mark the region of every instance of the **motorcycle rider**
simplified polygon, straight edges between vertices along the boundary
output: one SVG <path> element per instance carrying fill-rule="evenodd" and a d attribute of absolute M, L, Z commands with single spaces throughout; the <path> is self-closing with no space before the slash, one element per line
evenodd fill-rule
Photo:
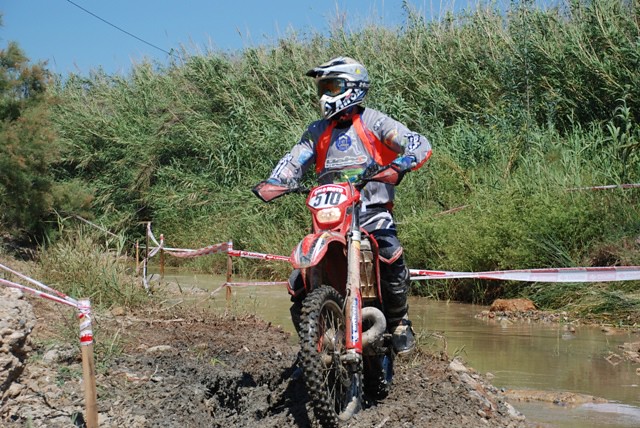
<path fill-rule="evenodd" d="M 361 105 L 370 87 L 368 72 L 363 65 L 352 58 L 340 56 L 307 71 L 306 75 L 315 79 L 323 118 L 310 124 L 297 144 L 278 163 L 266 182 L 291 187 L 298 187 L 298 182 L 311 165 L 315 163 L 315 171 L 323 184 L 329 183 L 339 174 L 354 177 L 362 173 L 373 164 L 385 166 L 392 163 L 403 173 L 420 168 L 431 155 L 431 145 L 427 138 L 410 130 L 403 124 L 376 110 Z M 415 340 L 408 313 L 409 272 L 404 262 L 402 246 L 399 241 L 392 213 L 395 187 L 391 185 L 373 181 L 366 184 L 361 193 L 361 226 L 376 239 L 379 247 L 381 285 L 384 311 L 393 345 L 398 354 L 410 352 L 415 346 Z M 293 304 L 291 313 L 294 323 L 298 329 L 300 304 L 304 297 L 302 279 L 298 271 L 294 271 L 289 280 Z"/>

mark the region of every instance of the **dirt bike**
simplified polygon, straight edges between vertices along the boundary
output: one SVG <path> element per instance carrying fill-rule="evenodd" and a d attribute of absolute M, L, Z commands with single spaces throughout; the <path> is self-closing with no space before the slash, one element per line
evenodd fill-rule
<path fill-rule="evenodd" d="M 391 388 L 395 353 L 391 344 L 391 335 L 387 332 L 380 287 L 378 248 L 376 240 L 360 227 L 360 190 L 371 180 L 397 185 L 404 174 L 394 166 L 385 167 L 369 168 L 355 180 L 315 186 L 309 190 L 306 204 L 312 215 L 313 224 L 311 233 L 304 237 L 291 254 L 291 262 L 294 268 L 299 270 L 304 286 L 299 330 L 301 366 L 305 383 L 316 416 L 323 427 L 333 427 L 349 419 L 359 411 L 367 399 L 373 401 L 384 398 Z M 292 188 L 263 181 L 252 190 L 263 201 L 268 202 L 287 193 L 300 192 L 300 188 Z"/>

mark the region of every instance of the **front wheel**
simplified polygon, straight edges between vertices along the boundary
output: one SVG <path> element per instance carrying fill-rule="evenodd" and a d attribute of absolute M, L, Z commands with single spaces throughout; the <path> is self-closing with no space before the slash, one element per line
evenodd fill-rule
<path fill-rule="evenodd" d="M 362 376 L 361 365 L 346 360 L 346 324 L 343 310 L 344 300 L 340 294 L 331 287 L 323 285 L 309 294 L 303 302 L 300 333 L 300 345 L 304 378 L 316 416 L 323 427 L 334 427 L 352 417 L 361 408 L 362 398 Z"/>

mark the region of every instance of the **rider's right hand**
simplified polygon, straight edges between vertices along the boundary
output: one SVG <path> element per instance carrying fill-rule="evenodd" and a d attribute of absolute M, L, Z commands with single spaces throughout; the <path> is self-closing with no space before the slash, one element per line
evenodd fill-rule
<path fill-rule="evenodd" d="M 269 202 L 285 194 L 295 191 L 300 187 L 297 181 L 293 180 L 282 181 L 274 178 L 269 178 L 269 179 L 262 181 L 252 188 L 251 191 L 260 199 L 265 202 Z"/>
<path fill-rule="evenodd" d="M 287 189 L 297 189 L 301 186 L 300 185 L 299 181 L 293 178 L 287 179 L 279 179 L 271 177 L 270 178 L 266 180 L 266 183 L 277 186 L 289 188 Z"/>
<path fill-rule="evenodd" d="M 276 185 L 287 187 L 284 183 L 279 180 L 275 178 L 270 178 L 266 180 L 266 183 Z"/>

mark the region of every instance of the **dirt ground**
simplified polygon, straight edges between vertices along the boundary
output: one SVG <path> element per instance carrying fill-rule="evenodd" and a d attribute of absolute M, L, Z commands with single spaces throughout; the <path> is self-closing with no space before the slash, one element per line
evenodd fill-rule
<path fill-rule="evenodd" d="M 302 379 L 294 375 L 297 346 L 288 333 L 255 317 L 220 317 L 176 307 L 170 310 L 149 310 L 135 314 L 124 314 L 119 311 L 95 316 L 96 347 L 105 355 L 118 354 L 115 358 L 96 360 L 98 395 L 99 425 L 103 427 L 318 427 Z M 344 426 L 368 428 L 423 427 L 441 428 L 462 427 L 533 427 L 507 402 L 502 394 L 479 374 L 442 354 L 434 355 L 418 350 L 412 357 L 397 361 L 393 389 L 389 397 L 364 409 Z M 64 427 L 83 426 L 84 400 L 81 378 L 80 352 L 77 347 L 59 345 L 65 329 L 58 326 L 67 322 L 71 333 L 75 322 L 72 312 L 50 303 L 30 298 L 37 318 L 32 336 L 32 351 L 23 373 L 3 397 L 0 409 L 0 425 L 8 427 Z M 124 349 L 117 349 L 116 343 L 125 343 Z"/>

